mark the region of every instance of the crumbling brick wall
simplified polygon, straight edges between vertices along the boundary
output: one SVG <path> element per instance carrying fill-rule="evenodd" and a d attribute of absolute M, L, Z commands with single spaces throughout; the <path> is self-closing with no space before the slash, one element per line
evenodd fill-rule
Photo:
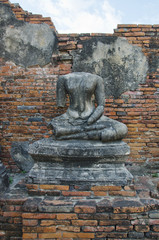
<path fill-rule="evenodd" d="M 56 102 L 56 83 L 58 75 L 70 73 L 72 70 L 72 61 L 71 51 L 77 49 L 83 49 L 83 41 L 96 37 L 109 36 L 106 34 L 58 34 L 58 53 L 53 55 L 50 63 L 42 67 L 36 65 L 31 67 L 25 68 L 10 61 L 6 61 L 1 57 L 1 71 L 0 100 L 1 107 L 0 114 L 1 122 L 0 126 L 1 130 L 0 134 L 1 138 L 2 153 L 1 155 L 2 161 L 7 167 L 13 171 L 19 170 L 10 156 L 10 151 L 12 142 L 17 141 L 34 141 L 44 137 L 48 137 L 52 134 L 47 128 L 47 122 L 52 118 L 64 112 L 67 109 L 57 109 Z M 125 140 L 131 148 L 131 154 L 127 162 L 146 164 L 150 166 L 157 166 L 159 163 L 159 151 L 158 145 L 159 133 L 158 129 L 159 125 L 158 100 L 159 92 L 159 70 L 158 66 L 159 48 L 159 42 L 158 38 L 159 32 L 159 25 L 118 25 L 118 28 L 114 30 L 114 34 L 109 34 L 111 36 L 125 37 L 131 44 L 140 46 L 143 52 L 148 59 L 150 65 L 145 84 L 140 84 L 136 90 L 123 93 L 120 98 L 116 99 L 110 97 L 105 100 L 105 114 L 109 117 L 125 123 L 128 127 L 128 134 Z M 0 0 L 2 2 L 10 5 L 17 19 L 33 23 L 38 23 L 45 22 L 52 28 L 56 30 L 50 19 L 44 18 L 40 15 L 36 15 L 25 12 L 22 8 L 13 4 L 6 0 Z"/>

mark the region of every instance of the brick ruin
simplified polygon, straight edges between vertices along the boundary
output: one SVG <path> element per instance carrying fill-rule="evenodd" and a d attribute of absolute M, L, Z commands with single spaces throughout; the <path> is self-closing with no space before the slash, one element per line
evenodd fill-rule
<path fill-rule="evenodd" d="M 12 189 L 10 193 L 1 196 L 0 205 L 0 240 L 9 239 L 13 240 L 30 239 L 140 239 L 159 239 L 159 216 L 158 212 L 159 204 L 159 196 L 158 192 L 159 186 L 157 177 L 151 178 L 159 172 L 159 115 L 158 111 L 159 87 L 159 25 L 125 24 L 119 24 L 112 34 L 59 34 L 50 18 L 45 18 L 40 15 L 28 13 L 16 4 L 12 4 L 7 0 L 0 0 L 0 2 L 9 6 L 17 19 L 32 24 L 38 24 L 45 23 L 57 33 L 58 49 L 52 55 L 50 62 L 43 66 L 35 65 L 27 67 L 16 64 L 12 61 L 1 57 L 1 83 L 0 88 L 1 118 L 0 131 L 1 141 L 1 161 L 10 173 L 22 172 L 9 153 L 13 142 L 32 142 L 42 138 L 49 138 L 52 133 L 47 127 L 47 123 L 52 118 L 64 112 L 66 109 L 57 109 L 56 104 L 56 82 L 58 76 L 72 72 L 73 62 L 72 50 L 82 50 L 86 40 L 101 39 L 105 37 L 124 37 L 132 46 L 139 46 L 148 60 L 149 66 L 145 82 L 137 85 L 136 89 L 123 92 L 117 99 L 111 96 L 105 99 L 105 115 L 126 124 L 128 128 L 128 135 L 124 140 L 131 148 L 131 153 L 127 162 L 127 166 L 134 166 L 137 172 L 142 168 L 146 169 L 147 176 L 139 175 L 135 177 L 134 186 L 83 186 L 82 190 L 79 186 L 55 185 L 26 185 L 22 181 Z"/>

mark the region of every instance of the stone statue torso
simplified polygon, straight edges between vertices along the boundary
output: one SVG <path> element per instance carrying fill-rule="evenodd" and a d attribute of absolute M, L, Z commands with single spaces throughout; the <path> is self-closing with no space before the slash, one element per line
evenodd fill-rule
<path fill-rule="evenodd" d="M 124 124 L 109 118 L 103 116 L 105 102 L 104 87 L 103 79 L 97 75 L 88 73 L 80 72 L 75 72 L 73 73 L 67 74 L 59 77 L 57 83 L 57 105 L 61 107 L 65 107 L 66 98 L 67 94 L 69 97 L 70 105 L 65 113 L 58 117 L 52 119 L 49 125 L 53 128 L 55 138 L 59 140 L 68 139 L 79 139 L 100 140 L 105 142 L 114 140 L 121 139 L 127 134 L 127 128 Z"/>
<path fill-rule="evenodd" d="M 95 108 L 94 103 L 94 98 L 93 94 L 96 86 L 96 82 L 93 78 L 92 82 L 89 78 L 87 82 L 85 79 L 75 78 L 77 79 L 72 78 L 74 79 L 67 79 L 65 83 L 66 90 L 69 95 L 70 103 L 70 105 L 68 109 L 68 114 L 73 117 L 76 118 L 86 119 L 87 118 L 91 115 Z"/>

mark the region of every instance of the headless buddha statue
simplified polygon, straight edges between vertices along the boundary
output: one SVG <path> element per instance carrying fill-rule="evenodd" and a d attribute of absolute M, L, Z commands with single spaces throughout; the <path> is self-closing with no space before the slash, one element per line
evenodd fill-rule
<path fill-rule="evenodd" d="M 105 100 L 104 87 L 103 79 L 97 75 L 88 73 L 80 72 L 75 72 L 63 76 L 59 76 L 57 83 L 57 105 L 64 108 L 67 94 L 69 97 L 70 104 L 66 112 L 60 116 L 53 118 L 49 124 L 49 126 L 53 129 L 54 137 L 57 140 L 81 139 L 86 140 L 99 140 L 103 142 L 107 142 L 111 141 L 120 140 L 125 137 L 127 133 L 127 129 L 126 125 L 115 120 L 109 118 L 103 115 L 104 111 Z"/>

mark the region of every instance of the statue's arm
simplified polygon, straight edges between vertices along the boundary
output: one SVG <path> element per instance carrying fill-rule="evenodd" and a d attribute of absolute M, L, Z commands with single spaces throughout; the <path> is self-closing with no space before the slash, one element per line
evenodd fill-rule
<path fill-rule="evenodd" d="M 96 85 L 95 94 L 95 98 L 97 103 L 97 107 L 93 113 L 89 118 L 87 122 L 89 125 L 96 122 L 103 114 L 104 112 L 105 99 L 104 86 L 103 80 L 100 76 L 97 80 Z"/>
<path fill-rule="evenodd" d="M 57 83 L 56 92 L 57 102 L 57 106 L 59 107 L 63 107 L 65 106 L 66 98 L 66 94 L 65 81 L 66 81 L 64 77 L 63 76 L 59 76 Z"/>

